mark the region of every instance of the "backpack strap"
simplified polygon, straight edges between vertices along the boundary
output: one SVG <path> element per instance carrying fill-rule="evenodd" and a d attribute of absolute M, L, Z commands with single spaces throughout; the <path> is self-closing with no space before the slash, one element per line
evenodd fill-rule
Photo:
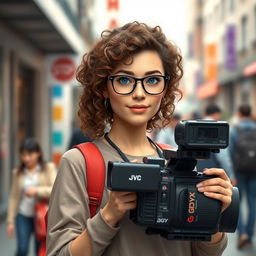
<path fill-rule="evenodd" d="M 104 189 L 105 185 L 105 165 L 103 157 L 100 151 L 96 145 L 94 143 L 90 142 L 85 142 L 87 143 L 82 143 L 78 145 L 74 146 L 74 148 L 77 148 L 81 152 L 84 157 L 86 165 L 87 192 L 89 197 L 89 202 L 90 216 L 93 217 L 96 213 L 97 208 L 100 206 L 102 199 Z"/>
<path fill-rule="evenodd" d="M 73 147 L 76 148 L 81 152 L 85 159 L 86 166 L 87 188 L 87 192 L 89 196 L 89 200 L 90 216 L 93 217 L 96 213 L 97 208 L 100 206 L 102 199 L 105 183 L 105 165 L 103 157 L 101 153 L 95 144 L 90 142 L 85 142 L 87 143 L 82 143 Z M 158 147 L 162 150 L 167 149 L 172 149 L 175 148 L 167 144 L 161 143 L 156 143 Z"/>
<path fill-rule="evenodd" d="M 161 150 L 170 149 L 174 149 L 176 148 L 168 144 L 156 142 L 155 143 Z"/>

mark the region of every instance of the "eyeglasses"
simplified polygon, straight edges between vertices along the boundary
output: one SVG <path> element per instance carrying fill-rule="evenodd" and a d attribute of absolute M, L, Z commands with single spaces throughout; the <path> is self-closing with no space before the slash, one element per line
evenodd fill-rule
<path fill-rule="evenodd" d="M 112 82 L 112 86 L 114 90 L 117 94 L 126 95 L 130 94 L 135 90 L 138 81 L 141 81 L 141 84 L 144 90 L 147 94 L 154 95 L 160 94 L 164 91 L 166 84 L 170 79 L 170 77 L 166 75 L 167 76 L 161 75 L 155 75 L 149 76 L 142 78 L 136 78 L 132 76 L 126 75 L 111 75 L 107 78 Z"/>

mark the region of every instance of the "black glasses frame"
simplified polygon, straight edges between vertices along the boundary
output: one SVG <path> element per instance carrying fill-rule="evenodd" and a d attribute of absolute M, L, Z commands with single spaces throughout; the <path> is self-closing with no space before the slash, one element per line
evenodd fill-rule
<path fill-rule="evenodd" d="M 106 79 L 110 80 L 114 91 L 118 94 L 121 95 L 128 95 L 134 92 L 135 88 L 136 88 L 137 84 L 138 81 L 142 81 L 141 82 L 142 87 L 147 94 L 152 95 L 157 95 L 162 93 L 165 89 L 167 81 L 170 81 L 170 76 L 168 75 L 155 75 L 147 76 L 143 78 L 137 78 L 132 76 L 126 75 L 111 75 Z M 120 93 L 115 90 L 114 83 L 114 78 L 117 77 L 125 77 L 134 79 L 135 83 L 134 82 L 133 89 L 128 93 Z M 152 77 L 160 77 L 164 78 L 164 86 L 162 91 L 158 93 L 150 93 L 145 89 L 144 82 L 145 78 L 146 79 Z"/>

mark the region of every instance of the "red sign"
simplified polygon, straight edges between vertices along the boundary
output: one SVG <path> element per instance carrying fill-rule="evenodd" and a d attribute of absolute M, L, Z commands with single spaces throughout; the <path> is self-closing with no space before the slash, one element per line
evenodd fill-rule
<path fill-rule="evenodd" d="M 111 20 L 109 24 L 109 29 L 113 29 L 117 27 L 118 25 L 117 20 L 115 19 L 111 19 Z"/>
<path fill-rule="evenodd" d="M 108 0 L 107 3 L 107 9 L 110 10 L 114 9 L 118 10 L 119 8 L 119 1 L 117 0 Z"/>
<path fill-rule="evenodd" d="M 53 62 L 51 69 L 52 74 L 55 79 L 62 82 L 66 82 L 74 78 L 76 70 L 76 66 L 74 62 L 71 58 L 67 57 L 61 57 L 63 58 L 59 58 Z"/>

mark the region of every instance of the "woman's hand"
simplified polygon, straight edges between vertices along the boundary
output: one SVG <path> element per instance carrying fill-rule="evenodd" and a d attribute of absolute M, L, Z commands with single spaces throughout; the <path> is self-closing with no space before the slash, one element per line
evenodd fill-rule
<path fill-rule="evenodd" d="M 114 191 L 110 191 L 109 197 L 109 201 L 108 202 L 102 210 L 101 213 L 106 222 L 112 226 L 116 226 L 118 222 L 125 214 L 128 210 L 135 209 L 137 205 L 137 194 L 134 192 L 126 192 Z"/>
<path fill-rule="evenodd" d="M 9 238 L 13 238 L 14 236 L 15 227 L 14 224 L 7 224 L 7 230 L 6 228 L 7 234 L 7 235 Z"/>
<path fill-rule="evenodd" d="M 28 187 L 30 188 L 26 189 L 25 194 L 26 196 L 30 197 L 34 196 L 37 192 L 37 188 L 35 187 Z"/>
<path fill-rule="evenodd" d="M 219 177 L 206 180 L 197 184 L 197 187 L 199 192 L 203 192 L 205 196 L 219 200 L 223 203 L 222 204 L 221 212 L 228 208 L 228 207 L 231 203 L 232 199 L 232 189 L 233 187 L 227 175 L 223 169 L 212 168 L 210 169 L 204 169 L 204 174 L 209 175 L 215 175 L 219 176 Z"/>

